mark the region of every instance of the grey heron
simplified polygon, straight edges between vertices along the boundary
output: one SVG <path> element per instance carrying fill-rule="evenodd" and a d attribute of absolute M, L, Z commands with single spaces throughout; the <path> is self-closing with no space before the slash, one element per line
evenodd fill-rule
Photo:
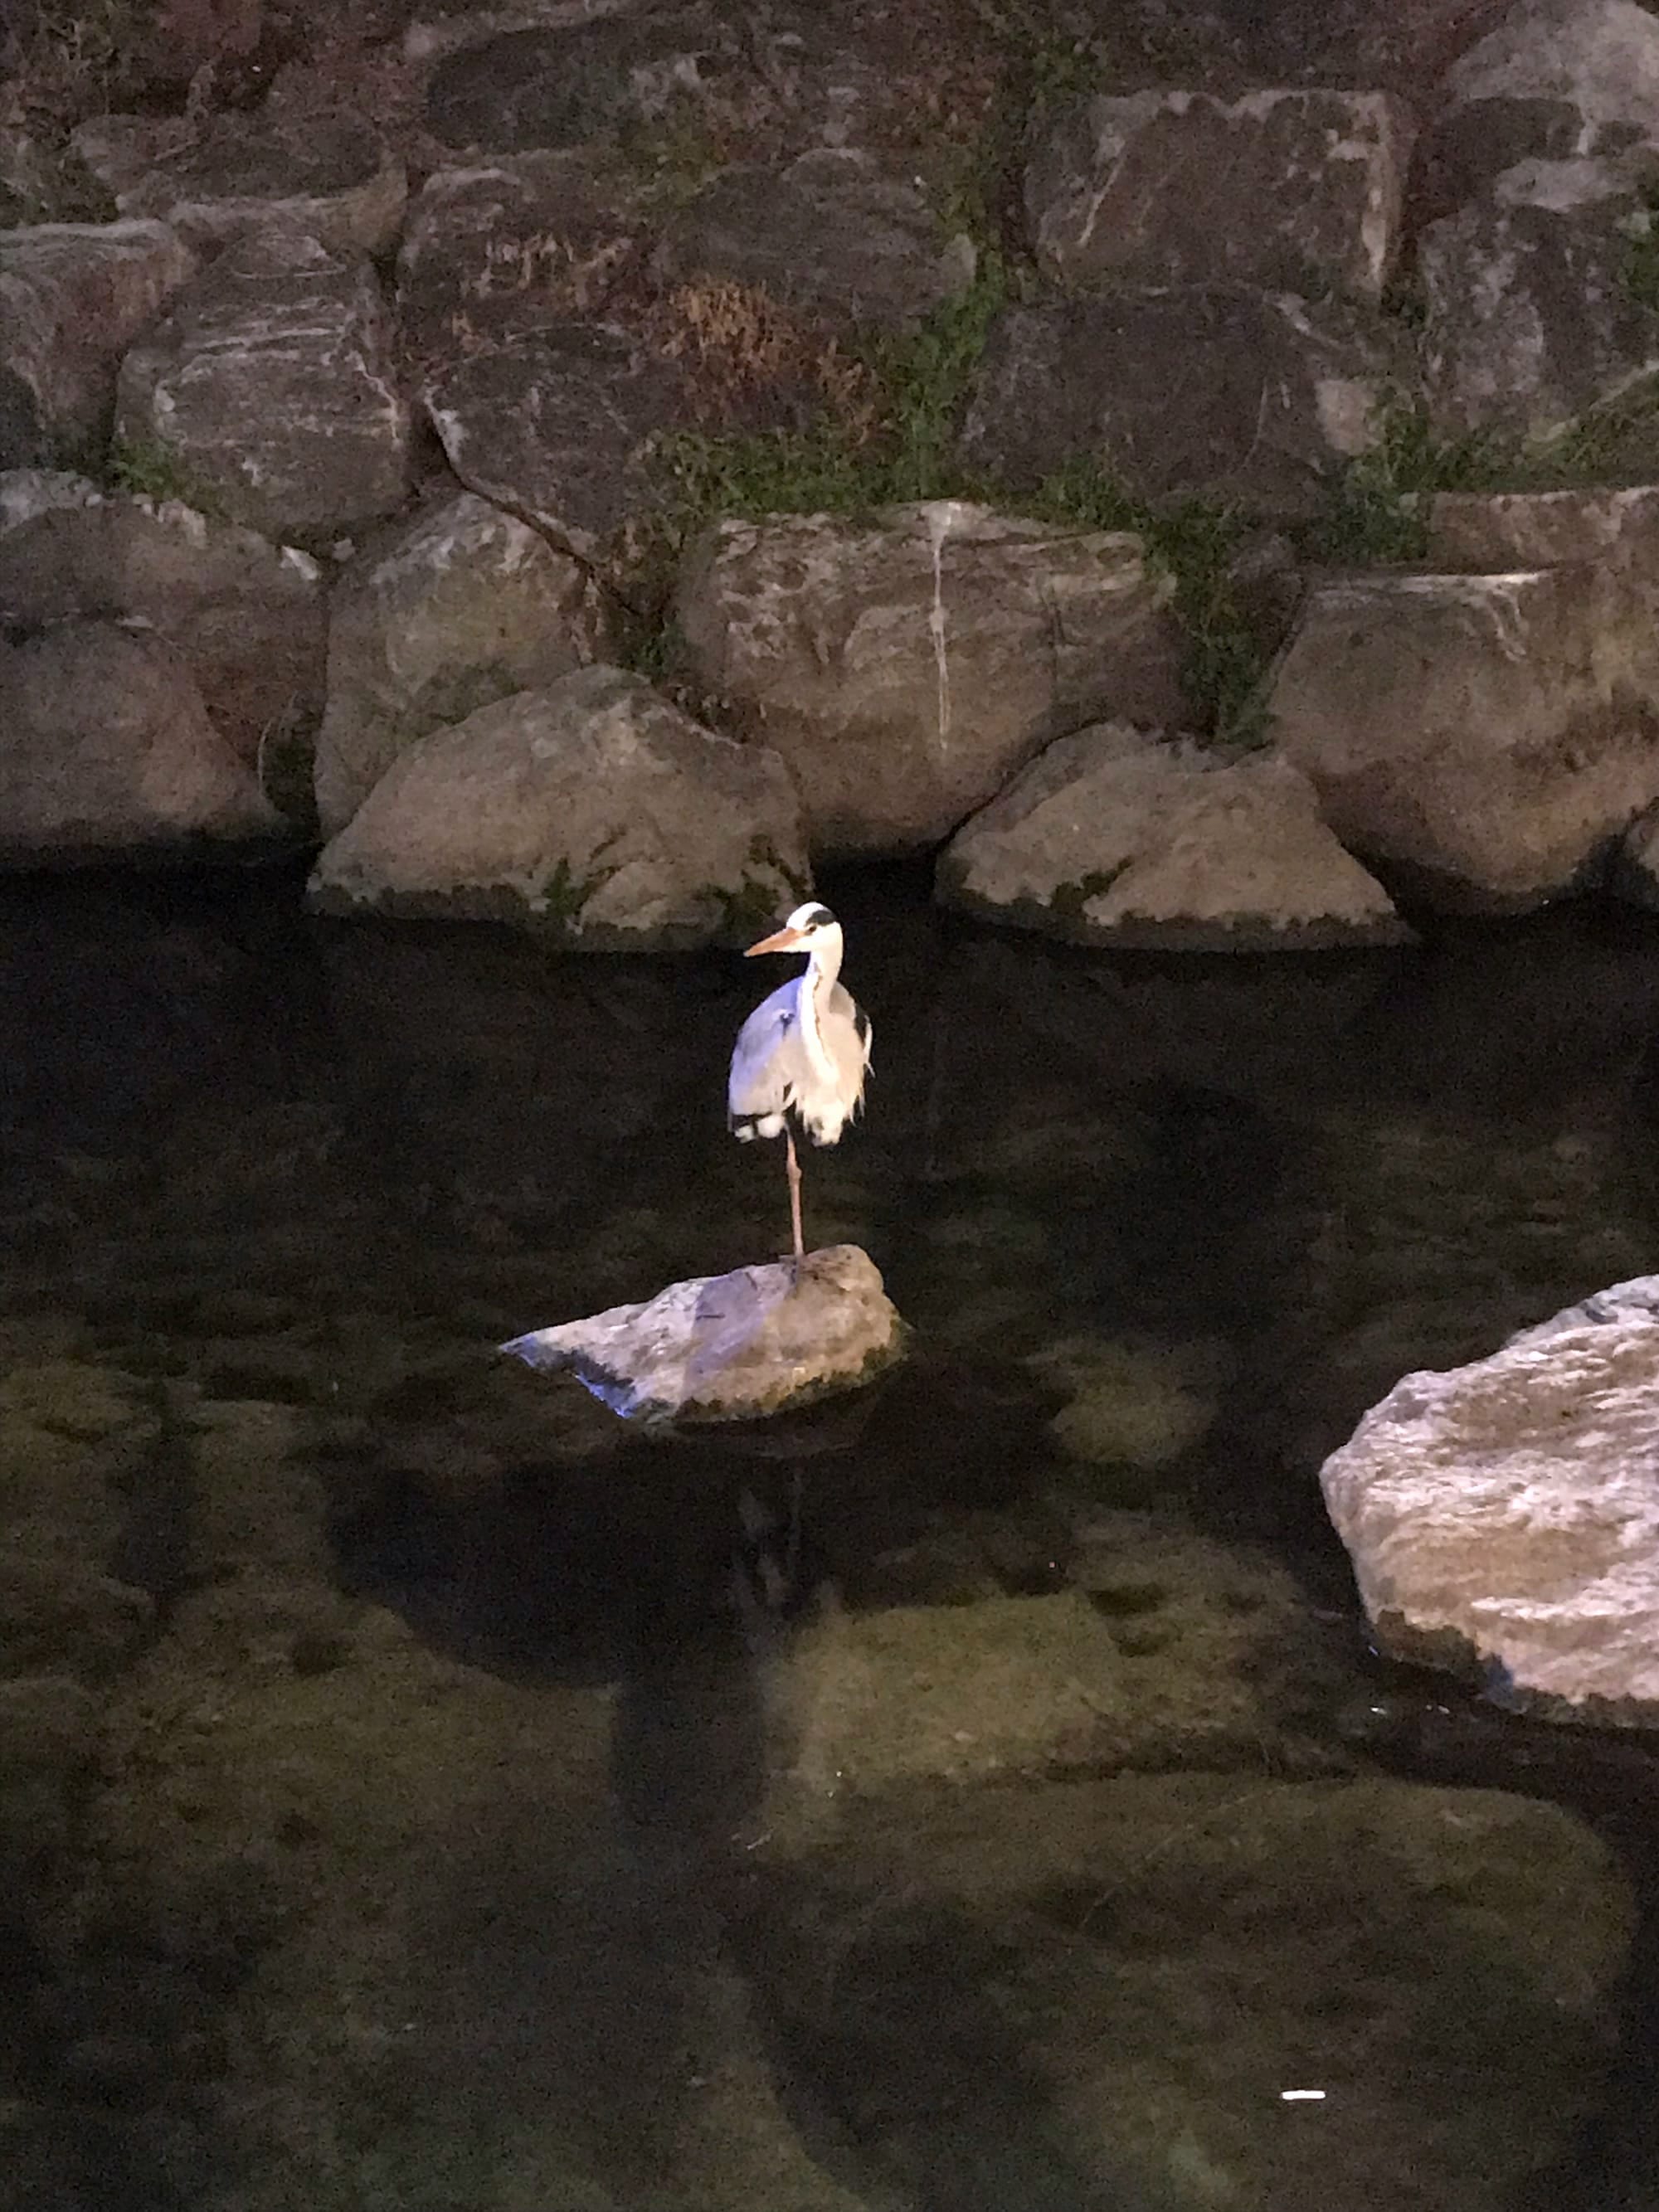
<path fill-rule="evenodd" d="M 819 1146 L 836 1144 L 846 1123 L 860 1109 L 871 1054 L 872 1024 L 837 979 L 843 952 L 842 928 L 823 905 L 810 902 L 797 908 L 776 932 L 747 948 L 746 957 L 799 951 L 808 956 L 805 969 L 762 1000 L 744 1022 L 735 1043 L 728 1081 L 728 1127 L 741 1141 L 785 1134 L 795 1262 L 804 1258 L 799 1164 L 793 1136 L 797 1126 Z"/>

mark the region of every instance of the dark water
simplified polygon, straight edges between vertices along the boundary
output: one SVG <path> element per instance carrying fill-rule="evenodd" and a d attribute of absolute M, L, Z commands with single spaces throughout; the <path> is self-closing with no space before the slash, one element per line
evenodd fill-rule
<path fill-rule="evenodd" d="M 495 933 L 313 925 L 286 877 L 13 883 L 0 899 L 5 1352 L 12 1673 L 88 1683 L 100 1730 L 47 1869 L 23 1846 L 2 1936 L 15 1988 L 0 2137 L 31 2205 L 581 2207 L 611 2212 L 1235 2206 L 1623 2210 L 1659 2204 L 1654 1773 L 1645 1747 L 1514 1723 L 1371 1661 L 1315 1480 L 1320 1459 L 1403 1371 L 1474 1358 L 1577 1297 L 1659 1266 L 1659 927 L 1586 908 L 1386 956 L 1275 963 L 1075 957 L 944 921 L 900 872 L 829 884 L 877 1044 L 867 1121 L 805 1168 L 809 1235 L 864 1244 L 917 1333 L 916 1359 L 826 1450 L 787 1462 L 641 1445 L 583 1398 L 502 1369 L 490 1348 L 509 1334 L 779 1250 L 788 1224 L 781 1161 L 723 1135 L 724 1054 L 757 984 L 739 962 L 562 960 Z M 149 1595 L 143 1620 L 52 1595 L 89 1570 Z M 1322 2104 L 1283 2105 L 1292 2070 L 1336 2082 Z M 1494 1788 L 1532 1802 L 1512 1830 L 1490 1811 Z"/>

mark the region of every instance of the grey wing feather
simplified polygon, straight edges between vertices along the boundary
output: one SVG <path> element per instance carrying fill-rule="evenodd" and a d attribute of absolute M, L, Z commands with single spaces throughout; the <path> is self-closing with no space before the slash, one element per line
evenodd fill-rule
<path fill-rule="evenodd" d="M 793 982 L 782 986 L 756 1007 L 741 1027 L 734 1047 L 728 1080 L 728 1117 L 733 1124 L 781 1113 L 792 1101 L 797 1082 L 797 1063 L 802 1058 L 795 1023 L 795 992 Z"/>

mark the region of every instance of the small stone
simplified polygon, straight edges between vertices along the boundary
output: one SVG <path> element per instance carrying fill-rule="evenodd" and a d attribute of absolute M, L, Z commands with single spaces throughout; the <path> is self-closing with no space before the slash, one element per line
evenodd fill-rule
<path fill-rule="evenodd" d="M 674 1284 L 645 1304 L 626 1305 L 514 1340 L 501 1349 L 546 1372 L 568 1371 L 623 1418 L 649 1430 L 759 1419 L 861 1387 L 903 1357 L 908 1334 L 868 1256 L 855 1246 L 837 1245 L 808 1254 L 799 1267 L 784 1261 Z"/>

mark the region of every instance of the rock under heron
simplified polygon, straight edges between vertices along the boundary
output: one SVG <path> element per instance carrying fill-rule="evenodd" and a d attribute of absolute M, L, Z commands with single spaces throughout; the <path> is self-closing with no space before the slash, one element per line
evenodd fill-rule
<path fill-rule="evenodd" d="M 856 1245 L 836 1245 L 809 1253 L 798 1263 L 784 1261 L 674 1283 L 645 1303 L 621 1305 L 572 1322 L 530 1333 L 500 1348 L 545 1372 L 569 1371 L 617 1414 L 648 1430 L 762 1419 L 866 1384 L 903 1357 L 910 1333 L 885 1294 L 880 1273 Z"/>

